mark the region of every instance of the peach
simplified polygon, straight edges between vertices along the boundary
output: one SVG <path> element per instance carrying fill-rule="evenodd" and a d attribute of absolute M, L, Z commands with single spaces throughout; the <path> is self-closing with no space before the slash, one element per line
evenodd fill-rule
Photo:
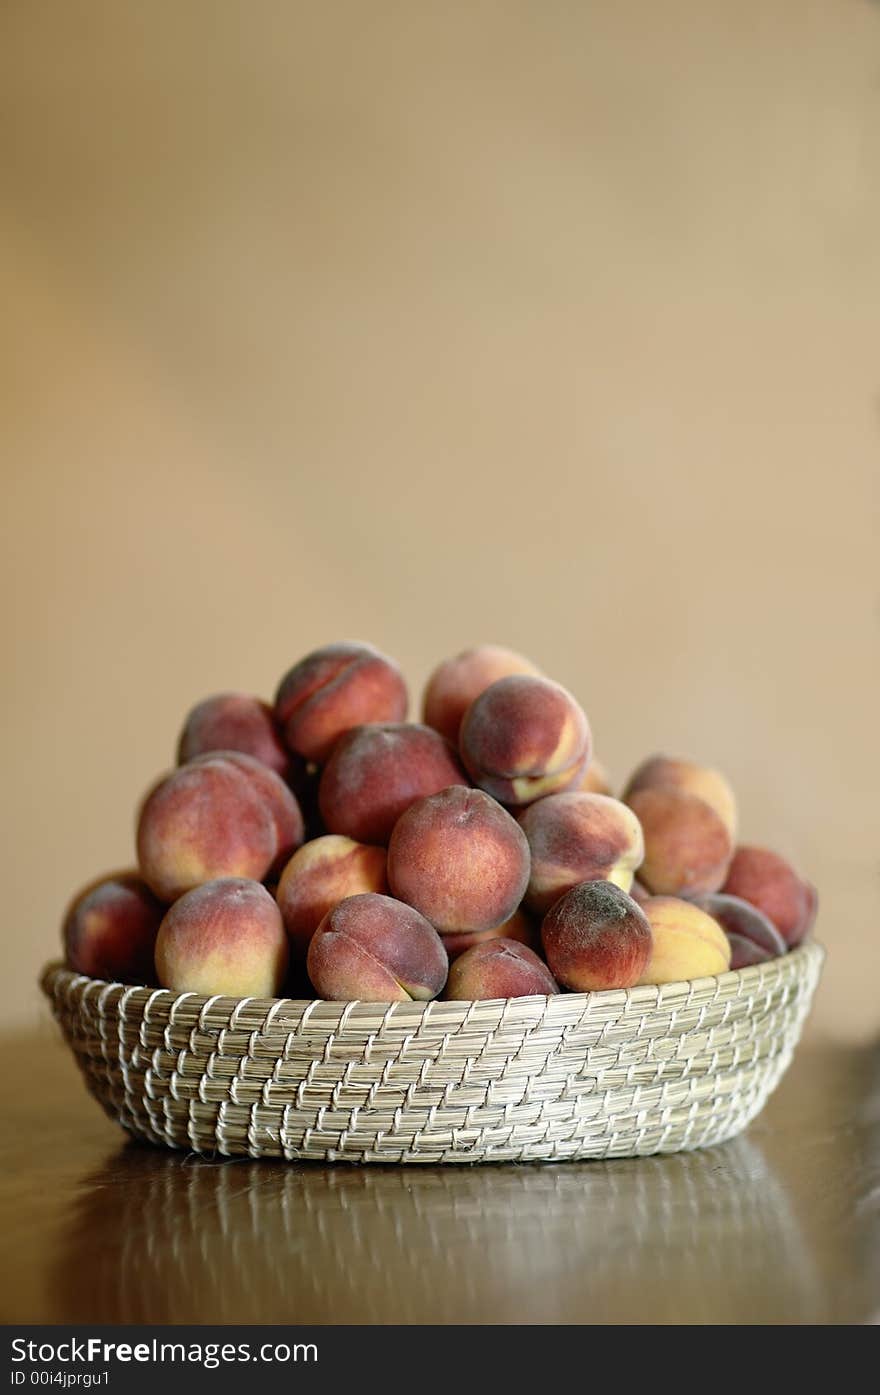
<path fill-rule="evenodd" d="M 396 823 L 389 846 L 388 875 L 393 895 L 418 909 L 443 935 L 490 930 L 511 917 L 523 898 L 529 875 L 529 847 L 524 833 L 511 815 L 483 791 L 454 786 L 413 803 Z"/>
<path fill-rule="evenodd" d="M 717 975 L 728 971 L 731 961 L 731 947 L 723 929 L 714 919 L 692 902 L 669 896 L 656 896 L 648 900 L 642 908 L 651 930 L 652 945 L 649 961 L 639 981 L 643 984 L 658 984 Z"/>
<path fill-rule="evenodd" d="M 766 848 L 742 845 L 736 849 L 722 889 L 727 894 L 738 897 L 760 910 L 778 929 L 789 948 L 797 946 L 812 928 L 817 908 L 817 894 L 815 888 L 803 879 L 782 856 Z"/>
<path fill-rule="evenodd" d="M 444 996 L 448 1000 L 482 1000 L 558 994 L 559 988 L 545 962 L 527 946 L 511 939 L 495 938 L 475 945 L 459 956 L 451 966 Z"/>
<path fill-rule="evenodd" d="M 288 945 L 281 914 L 270 893 L 256 881 L 234 877 L 208 881 L 181 896 L 164 915 L 156 943 L 155 962 L 160 984 L 175 991 L 214 995 L 275 997 L 284 983 L 288 966 Z"/>
<path fill-rule="evenodd" d="M 553 975 L 562 986 L 580 992 L 627 988 L 638 982 L 646 968 L 651 954 L 651 930 L 643 910 L 625 891 L 610 881 L 589 881 L 572 888 L 551 907 L 544 919 L 541 933 L 546 960 Z"/>
<path fill-rule="evenodd" d="M 399 722 L 405 717 L 408 704 L 406 685 L 398 665 L 370 645 L 346 642 L 326 646 L 311 653 L 292 667 L 280 682 L 275 701 L 275 713 L 288 748 L 313 762 L 323 763 L 340 737 L 352 727 L 371 722 Z"/>
<path fill-rule="evenodd" d="M 321 920 L 340 901 L 352 895 L 371 892 L 383 893 L 388 891 L 386 875 L 386 851 L 384 847 L 368 846 L 339 835 L 325 835 L 303 845 L 287 863 L 275 892 L 295 958 L 304 959 L 311 939 Z"/>
<path fill-rule="evenodd" d="M 89 977 L 132 984 L 146 984 L 154 981 L 154 948 L 164 908 L 143 880 L 134 871 L 122 871 L 94 881 L 78 893 L 68 908 L 63 924 L 62 935 L 68 967 Z"/>
<path fill-rule="evenodd" d="M 308 945 L 307 967 L 311 981 L 320 997 L 340 1001 L 356 1000 L 381 1002 L 434 999 L 447 981 L 448 959 L 439 936 L 427 920 L 413 908 L 382 894 L 366 893 L 346 898 L 325 915 Z"/>
<path fill-rule="evenodd" d="M 208 697 L 193 707 L 187 716 L 179 738 L 177 752 L 178 764 L 184 764 L 198 756 L 217 751 L 238 751 L 257 759 L 286 779 L 292 760 L 281 740 L 272 708 L 257 698 L 245 694 L 230 692 Z"/>
<path fill-rule="evenodd" d="M 531 856 L 531 872 L 526 898 L 527 906 L 543 915 L 560 896 L 581 882 L 596 880 L 612 881 L 628 892 L 644 854 L 642 831 L 637 818 L 626 805 L 608 796 L 582 792 L 567 792 L 549 796 L 529 805 L 519 816 L 519 822 L 528 840 Z"/>
<path fill-rule="evenodd" d="M 675 788 L 697 796 L 711 806 L 725 823 L 733 840 L 736 836 L 737 809 L 734 791 L 725 776 L 716 770 L 685 759 L 656 755 L 644 761 L 631 776 L 623 796 L 626 803 L 640 790 L 650 788 Z"/>
<path fill-rule="evenodd" d="M 397 819 L 415 800 L 454 785 L 469 783 L 451 745 L 432 728 L 418 724 L 372 724 L 355 727 L 340 739 L 324 769 L 319 788 L 319 808 L 327 830 L 369 844 L 387 843 Z"/>
<path fill-rule="evenodd" d="M 521 806 L 579 783 L 591 755 L 591 736 L 586 716 L 574 698 L 560 685 L 538 676 L 513 675 L 492 683 L 467 709 L 460 729 L 460 748 L 463 761 L 474 782 L 503 804 Z"/>
<path fill-rule="evenodd" d="M 651 893 L 647 890 L 637 878 L 634 878 L 630 888 L 628 890 L 632 898 L 640 905 L 650 898 Z"/>
<path fill-rule="evenodd" d="M 493 645 L 483 645 L 463 652 L 442 662 L 431 674 L 426 687 L 423 703 L 423 721 L 456 745 L 463 716 L 470 704 L 497 679 L 515 674 L 539 675 L 540 671 L 530 660 L 510 649 Z"/>
<path fill-rule="evenodd" d="M 582 792 L 612 795 L 612 788 L 610 778 L 604 765 L 593 756 L 589 763 L 580 782 L 575 788 Z"/>
<path fill-rule="evenodd" d="M 161 900 L 170 901 L 202 883 L 225 877 L 242 877 L 259 881 L 268 876 L 285 850 L 288 857 L 303 830 L 295 798 L 280 779 L 266 767 L 239 752 L 203 756 L 175 770 L 153 787 L 141 808 L 137 831 L 138 860 L 142 877 Z"/>
<path fill-rule="evenodd" d="M 275 827 L 277 850 L 270 872 L 277 873 L 282 869 L 296 848 L 303 842 L 305 833 L 303 816 L 298 800 L 287 783 L 260 761 L 244 753 L 236 751 L 212 752 L 210 757 L 197 757 L 189 764 L 198 764 L 209 758 L 221 758 L 245 774 L 270 809 Z"/>
<path fill-rule="evenodd" d="M 696 896 L 719 890 L 724 881 L 733 851 L 733 843 L 729 829 L 717 811 L 703 799 L 687 791 L 670 786 L 653 786 L 637 790 L 627 801 L 642 826 L 645 849 L 644 860 L 639 870 L 639 880 L 653 895 L 675 895 Z"/>
<path fill-rule="evenodd" d="M 540 950 L 540 939 L 539 928 L 523 908 L 519 908 L 512 916 L 498 926 L 486 930 L 446 934 L 440 935 L 450 960 L 476 945 L 498 937 L 519 942 L 534 950 Z"/>
<path fill-rule="evenodd" d="M 698 906 L 720 924 L 726 934 L 731 947 L 730 969 L 739 969 L 749 965 L 768 961 L 786 954 L 787 946 L 779 932 L 769 919 L 755 907 L 737 897 L 721 893 L 715 893 L 697 900 Z"/>

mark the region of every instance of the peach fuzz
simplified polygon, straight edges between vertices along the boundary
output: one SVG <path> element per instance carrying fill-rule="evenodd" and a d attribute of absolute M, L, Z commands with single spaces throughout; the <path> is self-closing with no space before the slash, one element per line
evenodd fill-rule
<path fill-rule="evenodd" d="M 160 900 L 170 901 L 202 883 L 225 877 L 242 877 L 259 881 L 268 875 L 286 846 L 290 855 L 289 837 L 280 835 L 281 797 L 276 785 L 284 792 L 285 809 L 290 813 L 287 799 L 298 810 L 294 798 L 275 774 L 254 760 L 260 776 L 242 765 L 249 757 L 205 756 L 172 772 L 150 791 L 141 809 L 137 831 L 137 849 L 141 875 Z M 264 784 L 273 783 L 271 799 Z"/>
<path fill-rule="evenodd" d="M 488 687 L 498 679 L 516 674 L 540 675 L 540 670 L 530 660 L 510 649 L 493 645 L 484 645 L 466 650 L 444 661 L 432 672 L 426 687 L 423 703 L 423 721 L 456 745 L 463 716 L 470 705 Z"/>
<path fill-rule="evenodd" d="M 275 713 L 288 748 L 312 762 L 323 763 L 340 737 L 352 727 L 370 722 L 399 722 L 405 717 L 408 704 L 407 686 L 396 663 L 368 644 L 344 642 L 326 646 L 311 653 L 292 667 L 280 682 L 275 700 Z"/>
<path fill-rule="evenodd" d="M 340 738 L 322 774 L 319 789 L 319 809 L 327 830 L 369 844 L 386 844 L 398 819 L 414 801 L 453 785 L 469 783 L 451 745 L 432 728 L 418 724 L 374 724 L 357 726 Z"/>
<path fill-rule="evenodd" d="M 224 878 L 207 882 L 181 896 L 164 916 L 156 943 L 155 962 L 160 984 L 175 991 L 235 996 L 274 997 L 284 984 L 288 966 L 288 944 L 280 912 L 270 893 L 258 883 L 244 878 Z"/>
<path fill-rule="evenodd" d="M 495 938 L 478 944 L 461 954 L 450 967 L 444 998 L 448 1000 L 469 1001 L 512 998 L 535 995 L 554 995 L 560 990 L 546 963 L 528 947 L 514 940 Z"/>
<path fill-rule="evenodd" d="M 658 984 L 718 975 L 730 969 L 731 947 L 722 927 L 694 903 L 674 897 L 658 897 L 649 898 L 642 908 L 651 930 L 652 944 L 649 961 L 639 981 L 643 984 Z"/>
<path fill-rule="evenodd" d="M 596 880 L 612 881 L 626 891 L 630 889 L 635 869 L 641 864 L 644 854 L 642 831 L 637 817 L 626 805 L 608 796 L 583 792 L 569 792 L 549 796 L 530 805 L 519 815 L 519 822 L 528 840 L 531 854 L 531 871 L 525 902 L 534 911 L 543 915 L 561 895 L 582 882 Z"/>
<path fill-rule="evenodd" d="M 733 845 L 729 829 L 715 809 L 696 795 L 670 786 L 639 789 L 627 801 L 642 826 L 645 849 L 644 859 L 639 870 L 639 881 L 654 895 L 677 895 L 696 896 L 719 890 L 724 881 L 733 851 Z"/>
<path fill-rule="evenodd" d="M 497 680 L 474 701 L 465 713 L 460 732 L 460 747 L 463 763 L 476 784 L 502 803 L 518 807 L 575 785 L 582 777 L 591 755 L 591 737 L 587 718 L 576 700 L 562 686 L 537 676 L 515 675 Z"/>
<path fill-rule="evenodd" d="M 580 992 L 627 988 L 638 982 L 648 963 L 651 952 L 651 930 L 643 910 L 619 887 L 609 881 L 589 881 L 574 887 L 556 902 L 544 918 L 541 934 L 546 960 L 553 975 L 562 986 Z"/>
<path fill-rule="evenodd" d="M 449 961 L 439 937 L 428 921 L 413 908 L 382 894 L 369 893 L 345 898 L 324 917 L 309 944 L 307 966 L 310 979 L 320 997 L 338 1001 L 398 1002 L 412 999 L 426 1001 L 436 997 L 446 982 Z"/>
<path fill-rule="evenodd" d="M 629 803 L 632 796 L 641 790 L 651 788 L 675 788 L 701 798 L 715 810 L 729 831 L 731 839 L 736 839 L 737 809 L 735 794 L 729 782 L 721 772 L 685 759 L 656 755 L 644 761 L 631 776 L 623 796 L 624 801 Z"/>
<path fill-rule="evenodd" d="M 815 888 L 798 874 L 789 862 L 780 855 L 763 847 L 743 845 L 737 848 L 722 889 L 726 893 L 746 901 L 764 914 L 779 931 L 789 948 L 793 948 L 802 941 L 812 928 L 817 908 L 817 894 Z"/>
<path fill-rule="evenodd" d="M 769 919 L 755 907 L 737 897 L 722 893 L 714 893 L 698 900 L 696 904 L 719 924 L 725 932 L 731 947 L 731 969 L 738 969 L 780 957 L 786 953 L 788 947 L 779 932 Z"/>
<path fill-rule="evenodd" d="M 135 871 L 122 871 L 97 879 L 81 890 L 69 905 L 63 922 L 62 935 L 68 967 L 90 977 L 129 984 L 148 984 L 154 982 L 154 947 L 165 908 Z"/>
<path fill-rule="evenodd" d="M 340 835 L 325 835 L 303 845 L 288 862 L 279 881 L 275 894 L 285 925 L 294 957 L 304 961 L 310 941 L 322 918 L 342 900 L 353 895 L 370 892 L 383 893 L 388 891 L 386 872 L 386 851 L 384 847 L 368 846 Z"/>
<path fill-rule="evenodd" d="M 192 708 L 186 718 L 178 741 L 177 754 L 178 764 L 184 764 L 198 756 L 217 751 L 234 751 L 246 754 L 261 762 L 283 778 L 289 775 L 291 758 L 280 738 L 272 708 L 256 697 L 234 692 L 209 696 Z"/>
<path fill-rule="evenodd" d="M 537 952 L 540 948 L 540 937 L 539 928 L 530 916 L 521 907 L 509 918 L 496 927 L 481 931 L 440 934 L 450 961 L 474 946 L 496 938 L 502 938 L 518 942 Z"/>
<path fill-rule="evenodd" d="M 485 792 L 456 785 L 412 804 L 395 825 L 388 852 L 388 876 L 393 895 L 415 907 L 444 935 L 490 930 L 510 918 L 521 903 L 529 877 L 529 848 L 524 832 L 510 815 Z"/>

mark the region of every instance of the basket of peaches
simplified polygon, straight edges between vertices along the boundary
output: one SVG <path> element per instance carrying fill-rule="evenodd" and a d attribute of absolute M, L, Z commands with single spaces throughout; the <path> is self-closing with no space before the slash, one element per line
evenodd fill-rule
<path fill-rule="evenodd" d="M 656 754 L 639 765 L 617 799 L 593 751 L 588 717 L 573 695 L 520 654 L 483 645 L 441 662 L 425 686 L 421 722 L 406 721 L 410 695 L 398 664 L 368 644 L 336 643 L 307 654 L 283 676 L 272 704 L 237 691 L 205 698 L 183 720 L 175 767 L 149 789 L 136 814 L 137 867 L 93 881 L 72 900 L 63 923 L 64 962 L 49 965 L 41 982 L 89 1088 L 110 1115 L 138 1138 L 208 1154 L 363 1162 L 471 1162 L 628 1156 L 715 1144 L 744 1128 L 760 1109 L 792 1059 L 824 955 L 811 936 L 817 893 L 779 852 L 738 841 L 736 799 L 724 774 L 696 761 Z"/>

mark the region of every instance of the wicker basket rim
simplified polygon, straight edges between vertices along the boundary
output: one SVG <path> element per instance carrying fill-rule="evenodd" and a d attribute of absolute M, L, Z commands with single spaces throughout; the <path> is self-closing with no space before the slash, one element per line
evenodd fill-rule
<path fill-rule="evenodd" d="M 827 953 L 819 942 L 811 938 L 778 958 L 717 975 L 653 985 L 640 985 L 627 989 L 599 990 L 587 993 L 564 992 L 557 995 L 529 995 L 514 999 L 477 1000 L 473 1002 L 433 1000 L 426 1002 L 415 1001 L 378 1004 L 369 1000 L 334 1001 L 319 999 L 268 998 L 210 995 L 96 979 L 68 969 L 60 959 L 48 962 L 38 980 L 44 992 L 51 997 L 60 991 L 93 990 L 102 1001 L 113 997 L 115 1001 L 138 999 L 153 1008 L 187 1002 L 188 1009 L 202 1015 L 211 1009 L 237 1016 L 244 1007 L 276 1019 L 289 1011 L 300 1013 L 319 1005 L 324 1011 L 335 1010 L 344 1018 L 393 1009 L 394 1016 L 417 1022 L 429 1014 L 433 1020 L 448 1018 L 451 1025 L 460 1022 L 463 1008 L 544 1003 L 549 1013 L 557 1003 L 569 1011 L 577 1005 L 649 1011 L 697 993 L 713 982 L 721 989 L 735 983 L 743 994 L 770 983 L 779 976 L 798 972 L 813 960 L 818 971 Z"/>

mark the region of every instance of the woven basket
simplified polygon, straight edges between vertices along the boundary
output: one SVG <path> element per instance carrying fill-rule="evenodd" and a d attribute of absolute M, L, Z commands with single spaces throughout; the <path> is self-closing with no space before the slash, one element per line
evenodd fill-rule
<path fill-rule="evenodd" d="M 429 1163 L 607 1158 L 676 1151 L 715 1144 L 737 1134 L 757 1115 L 789 1064 L 816 986 L 825 951 L 810 942 L 782 958 L 716 977 L 617 991 L 487 1001 L 384 1004 L 207 997 L 96 981 L 51 964 L 41 982 L 91 1091 L 110 1116 L 139 1138 L 204 1154 L 332 1161 Z"/>

